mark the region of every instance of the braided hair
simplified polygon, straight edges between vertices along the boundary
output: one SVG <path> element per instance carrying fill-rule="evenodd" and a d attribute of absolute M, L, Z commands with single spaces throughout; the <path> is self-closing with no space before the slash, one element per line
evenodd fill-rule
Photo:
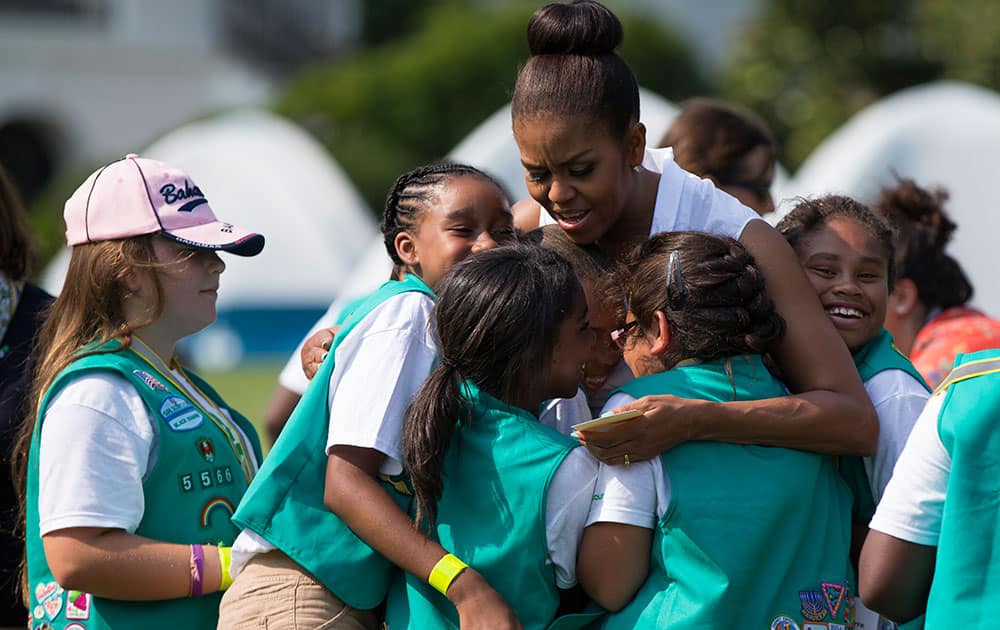
<path fill-rule="evenodd" d="M 399 176 L 387 195 L 380 229 L 383 235 L 387 252 L 395 265 L 404 266 L 404 262 L 396 251 L 395 240 L 398 234 L 416 229 L 420 215 L 435 201 L 435 192 L 444 181 L 451 178 L 465 176 L 477 177 L 496 186 L 506 200 L 510 201 L 508 193 L 498 181 L 486 173 L 470 165 L 448 162 L 438 162 L 416 168 Z"/>
<path fill-rule="evenodd" d="M 656 235 L 633 250 L 620 268 L 618 276 L 628 298 L 628 307 L 641 329 L 649 329 L 656 319 L 655 311 L 663 311 L 669 326 L 670 341 L 666 352 L 657 359 L 663 363 L 658 372 L 688 358 L 707 361 L 744 354 L 763 354 L 768 352 L 783 338 L 785 323 L 766 292 L 764 277 L 750 253 L 735 239 L 696 232 L 664 232 Z"/>

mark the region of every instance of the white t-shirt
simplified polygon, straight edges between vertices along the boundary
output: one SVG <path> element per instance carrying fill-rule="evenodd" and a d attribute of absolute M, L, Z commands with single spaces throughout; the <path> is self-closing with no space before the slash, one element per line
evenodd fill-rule
<path fill-rule="evenodd" d="M 572 425 L 591 419 L 591 412 L 586 394 L 583 390 L 578 388 L 576 396 L 569 398 L 552 399 L 544 402 L 539 417 L 539 422 L 554 429 L 565 436 L 573 432 Z"/>
<path fill-rule="evenodd" d="M 335 350 L 335 366 L 330 379 L 330 419 L 327 446 L 349 445 L 375 449 L 387 455 L 380 472 L 397 475 L 402 469 L 402 433 L 406 407 L 434 367 L 438 351 L 432 324 L 433 301 L 423 293 L 407 292 L 388 299 L 363 318 Z M 546 515 L 550 559 L 556 566 L 557 583 L 565 589 L 575 584 L 575 559 L 597 472 L 597 462 L 583 449 L 574 449 L 558 469 L 550 486 Z M 253 555 L 273 550 L 274 546 L 251 530 L 242 530 L 233 547 L 231 573 L 235 578 Z"/>
<path fill-rule="evenodd" d="M 71 527 L 96 527 L 121 529 L 134 534 L 143 516 L 144 504 L 143 482 L 158 459 L 158 425 L 151 417 L 140 395 L 131 383 L 118 373 L 100 371 L 85 374 L 70 381 L 50 401 L 44 414 L 39 447 L 39 526 L 41 535 Z M 179 370 L 172 370 L 136 337 L 131 347 L 178 384 L 189 397 L 227 426 L 241 440 L 252 471 L 259 467 L 247 436 L 224 409 L 219 409 L 203 397 Z"/>
<path fill-rule="evenodd" d="M 670 502 L 670 481 L 659 457 L 625 466 L 610 466 L 601 462 L 586 525 L 601 522 L 621 523 L 650 529 L 654 528 L 661 514 L 665 514 Z M 610 397 L 602 412 L 607 413 L 614 408 L 637 400 L 629 394 L 618 392 Z"/>
<path fill-rule="evenodd" d="M 938 420 L 944 398 L 943 393 L 931 397 L 916 422 L 895 467 L 894 471 L 869 526 L 872 529 L 912 543 L 937 547 L 941 530 L 941 520 L 951 465 L 951 459 L 940 439 L 938 431 Z"/>
<path fill-rule="evenodd" d="M 893 469 L 911 431 L 929 396 L 929 392 L 915 379 L 903 370 L 891 369 L 880 372 L 864 383 L 865 388 L 877 413 L 879 424 L 879 432 L 876 452 L 874 456 L 863 457 L 863 463 L 875 502 L 878 503 L 893 473 Z"/>
<path fill-rule="evenodd" d="M 760 216 L 727 193 L 717 188 L 711 180 L 701 178 L 680 168 L 674 161 L 672 147 L 658 149 L 646 148 L 642 166 L 648 170 L 661 174 L 654 208 L 650 236 L 661 232 L 682 231 L 699 231 L 738 239 L 747 223 L 752 220 L 761 220 Z M 542 208 L 539 214 L 539 226 L 555 224 L 555 220 Z"/>

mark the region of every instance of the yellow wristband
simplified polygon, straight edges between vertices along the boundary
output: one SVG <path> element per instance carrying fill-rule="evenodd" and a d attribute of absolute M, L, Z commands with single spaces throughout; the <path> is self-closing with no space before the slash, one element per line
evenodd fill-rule
<path fill-rule="evenodd" d="M 441 558 L 433 568 L 428 579 L 429 584 L 443 595 L 445 595 L 449 587 L 456 577 L 466 569 L 468 565 L 454 555 L 447 553 Z"/>
<path fill-rule="evenodd" d="M 221 575 L 221 581 L 219 591 L 225 591 L 233 582 L 230 572 L 231 562 L 231 547 L 221 545 L 217 547 L 220 561 Z"/>

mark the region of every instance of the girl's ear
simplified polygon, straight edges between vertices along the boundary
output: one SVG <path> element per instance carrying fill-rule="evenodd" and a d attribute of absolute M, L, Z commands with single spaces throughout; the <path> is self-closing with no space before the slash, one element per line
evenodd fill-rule
<path fill-rule="evenodd" d="M 668 322 L 663 311 L 656 311 L 654 315 L 657 328 L 654 335 L 654 331 L 650 331 L 650 353 L 656 356 L 660 356 L 664 354 L 669 346 L 671 336 Z"/>
<path fill-rule="evenodd" d="M 644 159 L 646 144 L 646 129 L 643 123 L 637 122 L 627 131 L 625 141 L 625 148 L 626 160 L 628 165 L 634 167 L 641 165 Z"/>
<path fill-rule="evenodd" d="M 133 268 L 127 270 L 123 278 L 123 283 L 125 287 L 130 294 L 137 294 L 144 288 L 144 274 L 153 273 L 148 270 L 138 270 Z"/>
<path fill-rule="evenodd" d="M 889 294 L 888 307 L 896 315 L 904 318 L 910 316 L 918 306 L 919 300 L 917 288 L 914 282 L 909 277 L 896 281 L 893 291 Z"/>
<path fill-rule="evenodd" d="M 411 235 L 406 231 L 402 231 L 395 236 L 394 245 L 398 254 L 406 265 L 412 267 L 419 264 L 419 258 L 415 242 Z"/>

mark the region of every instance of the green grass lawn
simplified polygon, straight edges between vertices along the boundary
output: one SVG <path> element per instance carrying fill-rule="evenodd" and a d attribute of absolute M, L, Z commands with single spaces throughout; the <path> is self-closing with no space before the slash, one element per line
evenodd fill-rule
<path fill-rule="evenodd" d="M 277 377 L 284 364 L 276 362 L 249 363 L 231 371 L 199 371 L 200 375 L 216 390 L 230 406 L 238 410 L 254 423 L 266 452 L 269 446 L 263 424 L 264 413 L 271 396 L 277 384 Z"/>

